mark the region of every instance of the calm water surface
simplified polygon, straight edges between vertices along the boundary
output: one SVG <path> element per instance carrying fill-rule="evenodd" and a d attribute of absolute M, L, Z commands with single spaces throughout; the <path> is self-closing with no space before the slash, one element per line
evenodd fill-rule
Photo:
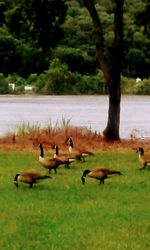
<path fill-rule="evenodd" d="M 24 122 L 28 122 L 31 124 L 35 124 L 39 123 L 42 127 L 43 126 L 50 124 L 54 126 L 57 124 L 60 125 L 62 124 L 62 119 L 70 120 L 70 125 L 86 126 L 94 131 L 102 132 L 105 127 L 107 122 L 108 104 L 108 96 L 39 96 L 8 96 L 0 95 L 0 136 L 10 131 L 14 132 L 16 129 L 16 125 L 20 124 Z M 150 137 L 150 96 L 122 96 L 121 107 L 120 137 L 124 138 L 128 138 L 132 132 L 139 137 Z"/>

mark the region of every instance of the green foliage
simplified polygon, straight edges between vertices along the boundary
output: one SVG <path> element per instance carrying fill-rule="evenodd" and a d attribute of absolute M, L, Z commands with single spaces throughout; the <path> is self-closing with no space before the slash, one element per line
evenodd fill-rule
<path fill-rule="evenodd" d="M 8 83 L 5 78 L 3 74 L 1 72 L 0 75 L 0 94 L 8 94 L 9 92 L 9 88 Z"/>
<path fill-rule="evenodd" d="M 137 94 L 146 95 L 150 95 L 150 79 L 146 79 L 140 80 L 137 82 L 136 83 L 136 79 L 132 78 L 123 77 L 122 75 L 121 80 L 121 90 L 123 94 Z"/>
<path fill-rule="evenodd" d="M 128 63 L 128 68 L 125 70 L 128 70 L 128 74 L 132 75 L 131 76 L 136 78 L 138 76 L 142 78 L 144 77 L 144 68 L 148 68 L 146 66 L 145 56 L 142 50 L 134 48 L 130 48 L 127 54 L 126 59 L 127 60 L 129 64 Z"/>
<path fill-rule="evenodd" d="M 44 90 L 45 82 L 45 77 L 44 73 L 43 73 L 39 75 L 36 81 L 35 83 L 34 81 L 35 87 L 35 92 L 41 94 L 45 94 Z M 30 79 L 30 76 L 29 77 Z"/>
<path fill-rule="evenodd" d="M 17 74 L 12 74 L 14 75 L 8 75 L 7 79 L 9 83 L 10 82 L 13 83 L 17 86 L 21 86 L 21 85 L 25 86 L 26 82 L 25 79 Z"/>
<path fill-rule="evenodd" d="M 6 29 L 2 28 L 0 28 L 0 68 L 1 72 L 2 72 L 7 75 L 8 73 L 12 73 L 16 71 L 17 65 L 19 64 L 20 60 L 20 58 L 17 52 L 17 49 L 19 41 L 15 40 L 12 35 L 8 33 Z M 15 58 L 15 62 L 14 64 L 14 60 Z"/>
<path fill-rule="evenodd" d="M 101 73 L 99 71 L 97 74 L 92 76 L 88 75 L 85 75 L 81 76 L 80 74 L 81 79 L 80 79 L 76 82 L 75 89 L 79 92 L 77 93 L 88 94 L 105 94 L 106 89 L 105 88 L 105 81 Z"/>
<path fill-rule="evenodd" d="M 13 84 L 15 84 L 15 89 L 13 90 L 9 88 L 10 91 L 14 94 L 24 94 L 24 87 L 26 84 L 26 80 L 22 77 L 17 74 L 13 74 L 11 75 L 7 75 L 9 76 L 4 79 L 6 79 L 8 83 Z"/>
<path fill-rule="evenodd" d="M 5 29 L 4 28 L 0 28 L 0 70 L 6 75 L 15 73 L 25 77 L 32 73 L 32 72 L 36 72 L 41 73 L 46 66 L 46 59 L 45 59 L 41 50 L 31 47 L 30 46 L 30 45 L 26 43 L 22 43 L 11 34 Z"/>
<path fill-rule="evenodd" d="M 31 84 L 35 85 L 38 80 L 38 76 L 37 73 L 36 73 L 29 75 L 29 76 L 26 82 L 28 86 L 29 85 L 33 85 Z"/>
<path fill-rule="evenodd" d="M 66 90 L 68 94 L 69 92 L 69 87 L 68 80 L 70 72 L 69 73 L 68 66 L 65 64 L 61 64 L 61 62 L 57 59 L 55 59 L 51 61 L 49 69 L 46 71 L 45 72 L 40 78 L 43 82 L 44 83 L 42 87 L 41 82 L 41 80 L 38 84 L 36 90 L 39 92 L 46 94 L 57 94 L 66 93 Z"/>
<path fill-rule="evenodd" d="M 137 83 L 134 88 L 134 93 L 137 94 L 146 95 L 150 95 L 150 79 L 144 79 L 144 80 Z"/>
<path fill-rule="evenodd" d="M 93 48 L 94 44 L 91 38 L 93 33 L 92 30 L 92 24 L 91 19 L 87 12 L 86 8 L 82 7 L 82 8 L 79 6 L 78 1 L 68 1 L 68 9 L 65 23 L 63 24 L 64 32 L 64 37 L 62 41 L 60 42 L 65 46 L 67 43 L 67 47 L 80 48 L 84 49 L 83 50 L 83 51 L 87 51 L 91 49 L 91 45 Z"/>
<path fill-rule="evenodd" d="M 26 184 L 20 183 L 18 189 L 13 185 L 14 176 L 24 170 L 34 168 L 44 173 L 48 172 L 40 166 L 38 159 L 38 152 L 26 153 L 28 152 L 0 152 L 0 181 L 1 185 L 0 206 L 1 215 L 0 240 L 0 249 L 24 249 L 28 250 L 32 249 L 43 250 L 47 249 L 66 250 L 82 249 L 93 250 L 99 249 L 110 250 L 114 249 L 118 250 L 129 249 L 133 249 L 140 250 L 149 248 L 149 223 L 150 219 L 149 206 L 149 171 L 138 172 L 138 159 L 137 155 L 131 152 L 122 153 L 110 152 L 102 152 L 90 158 L 84 163 L 72 163 L 71 168 L 67 169 L 60 167 L 57 174 L 51 173 L 52 178 L 44 181 L 36 185 L 31 189 Z M 97 180 L 86 177 L 85 187 L 81 183 L 81 176 L 84 169 L 100 165 L 114 168 L 123 172 L 123 176 L 114 176 L 105 181 L 104 186 L 100 185 Z M 47 150 L 46 155 L 50 155 Z"/>
<path fill-rule="evenodd" d="M 62 46 L 58 46 L 53 52 L 53 57 L 59 58 L 60 59 L 62 63 L 64 63 L 68 65 L 70 71 L 75 72 L 77 72 L 83 74 L 93 74 L 95 73 L 96 63 L 95 59 L 86 52 L 79 48 L 75 48 Z"/>
<path fill-rule="evenodd" d="M 134 89 L 134 85 L 135 87 L 136 82 L 134 78 L 129 78 L 122 76 L 121 79 L 121 90 L 122 94 L 135 94 Z"/>
<path fill-rule="evenodd" d="M 99 67 L 95 51 L 95 43 L 93 33 L 93 27 L 91 19 L 82 1 L 69 0 L 71 1 L 62 0 L 52 1 L 53 0 L 43 1 L 35 0 L 29 1 L 25 0 L 21 1 L 17 0 L 7 0 L 0 3 L 0 70 L 5 76 L 17 74 L 36 85 L 36 91 L 40 93 L 67 93 L 100 93 L 104 93 L 104 83 L 100 84 L 97 73 Z M 142 79 L 149 78 L 150 56 L 149 14 L 149 7 L 148 0 L 127 0 L 124 5 L 124 58 L 122 75 L 129 78 L 135 78 L 139 77 Z M 101 19 L 104 34 L 105 54 L 107 59 L 108 65 L 111 64 L 113 59 L 111 55 L 114 37 L 113 26 L 113 14 L 114 6 L 113 2 L 109 0 L 105 1 L 96 1 L 96 7 Z M 54 70 L 49 68 L 49 62 L 56 58 L 62 63 Z M 38 75 L 33 80 L 28 79 L 33 74 Z M 60 69 L 60 73 L 56 71 Z M 44 82 L 46 79 L 46 85 Z"/>
<path fill-rule="evenodd" d="M 94 75 L 82 75 L 76 72 L 71 72 L 68 68 L 67 64 L 61 63 L 59 59 L 55 59 L 51 61 L 49 69 L 43 73 L 39 75 L 35 74 L 32 74 L 26 79 L 16 74 L 10 75 L 6 78 L 3 75 L 1 83 L 7 82 L 7 87 L 8 83 L 15 83 L 15 89 L 13 92 L 17 94 L 25 93 L 24 89 L 25 85 L 31 85 L 35 88 L 33 89 L 36 93 L 45 94 L 102 94 L 106 94 L 106 87 L 104 78 L 101 72 L 99 71 Z M 150 94 L 149 79 L 145 79 L 137 84 L 135 78 L 129 78 L 122 76 L 121 81 L 121 89 L 123 94 Z M 12 92 L 10 88 L 9 89 L 9 93 Z"/>
<path fill-rule="evenodd" d="M 39 74 L 39 73 L 43 72 L 44 69 L 48 67 L 47 61 L 41 50 L 42 49 L 37 49 L 33 47 L 32 47 L 28 44 L 21 44 L 18 48 L 18 52 L 21 58 L 21 62 L 22 68 L 19 68 L 20 71 L 18 72 L 21 76 L 26 77 L 28 77 L 28 75 L 36 72 Z M 30 64 L 30 68 L 29 66 Z"/>
<path fill-rule="evenodd" d="M 22 9 L 20 4 L 18 5 L 17 5 L 12 8 L 7 10 L 5 14 L 5 21 L 8 28 L 9 32 L 16 36 L 16 38 L 19 38 L 20 32 L 21 34 L 21 38 L 24 38 L 25 34 L 25 25 L 24 23 Z"/>
<path fill-rule="evenodd" d="M 6 6 L 4 2 L 0 2 L 0 27 L 4 22 L 5 20 L 5 16 Z"/>
<path fill-rule="evenodd" d="M 124 52 L 125 58 L 124 63 L 123 74 L 129 77 L 132 77 L 137 78 L 137 73 L 139 77 L 143 79 L 144 78 L 148 78 L 149 76 L 149 71 L 150 63 L 149 59 L 150 49 L 149 45 L 150 43 L 149 31 L 148 26 L 149 20 L 146 15 L 147 15 L 148 11 L 149 5 L 147 0 L 143 1 L 138 0 L 138 1 L 133 0 L 131 5 L 131 1 L 126 1 L 127 12 L 125 12 L 125 27 L 124 44 L 125 48 Z M 141 19 L 141 12 L 143 17 L 142 22 Z"/>
<path fill-rule="evenodd" d="M 103 77 L 101 73 L 99 71 L 97 74 L 93 75 L 82 75 L 76 72 L 71 72 L 68 68 L 67 64 L 63 63 L 61 63 L 59 59 L 55 59 L 51 61 L 49 69 L 39 76 L 36 83 L 35 82 L 36 92 L 43 94 L 71 94 L 69 93 L 78 94 L 84 94 L 82 93 L 91 94 L 104 94 L 105 92 L 105 82 Z"/>
<path fill-rule="evenodd" d="M 43 52 L 47 52 L 51 47 L 55 47 L 58 42 L 62 36 L 62 29 L 60 25 L 64 22 L 67 8 L 65 4 L 65 0 L 59 0 L 53 1 L 49 0 L 45 1 L 34 0 L 30 1 L 25 0 L 20 2 L 11 9 L 6 12 L 6 24 L 12 33 L 19 38 L 23 39 L 27 42 L 34 42 L 34 46 L 39 47 L 37 48 L 42 48 Z M 25 35 L 28 34 L 28 36 Z"/>

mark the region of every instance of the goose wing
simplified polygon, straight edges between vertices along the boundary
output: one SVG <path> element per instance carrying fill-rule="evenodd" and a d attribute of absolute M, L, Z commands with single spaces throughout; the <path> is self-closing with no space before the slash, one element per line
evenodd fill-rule
<path fill-rule="evenodd" d="M 101 172 L 107 175 L 116 174 L 122 174 L 118 171 L 107 168 L 101 167 L 99 167 L 93 170 L 96 172 Z"/>

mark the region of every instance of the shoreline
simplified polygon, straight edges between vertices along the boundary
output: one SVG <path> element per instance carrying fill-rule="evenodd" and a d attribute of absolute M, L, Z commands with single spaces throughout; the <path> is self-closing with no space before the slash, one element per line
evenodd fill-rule
<path fill-rule="evenodd" d="M 70 127 L 70 126 L 63 129 L 59 129 L 61 128 L 46 130 L 38 131 L 24 132 L 21 134 L 8 133 L 0 137 L 0 151 L 16 151 L 27 152 L 25 151 L 34 152 L 39 151 L 38 145 L 41 143 L 44 145 L 46 151 L 52 152 L 52 145 L 57 144 L 62 150 L 67 151 L 67 147 L 66 140 L 67 137 L 72 137 L 74 142 L 75 147 L 82 149 L 83 148 L 87 150 L 92 150 L 93 152 L 108 151 L 136 151 L 137 146 L 143 147 L 146 151 L 150 151 L 150 138 L 137 138 L 131 135 L 131 137 L 127 139 L 128 138 L 122 138 L 118 141 L 109 141 L 104 138 L 100 133 L 95 133 L 85 128 L 77 127 Z"/>

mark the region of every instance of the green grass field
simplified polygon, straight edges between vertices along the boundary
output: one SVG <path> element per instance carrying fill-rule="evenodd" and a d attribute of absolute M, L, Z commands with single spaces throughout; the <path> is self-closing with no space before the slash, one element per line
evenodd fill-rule
<path fill-rule="evenodd" d="M 87 159 L 85 163 L 73 163 L 70 169 L 65 169 L 63 166 L 59 167 L 57 175 L 52 171 L 52 179 L 48 179 L 36 185 L 31 189 L 27 184 L 20 183 L 19 188 L 15 187 L 13 181 L 15 174 L 20 173 L 22 170 L 34 168 L 40 170 L 44 173 L 48 173 L 46 169 L 42 168 L 38 161 L 38 152 L 27 153 L 21 152 L 0 152 L 0 213 L 1 217 L 0 222 L 0 249 L 21 250 L 59 250 L 80 250 L 84 249 L 91 250 L 122 250 L 126 249 L 131 250 L 145 250 L 150 249 L 150 170 L 138 171 L 139 166 L 138 156 L 132 152 L 125 153 L 111 152 L 103 152 Z M 98 166 L 103 166 L 122 171 L 123 175 L 118 175 L 106 180 L 104 185 L 100 185 L 97 180 L 87 177 L 85 185 L 81 184 L 81 176 L 85 168 L 91 169 Z"/>

